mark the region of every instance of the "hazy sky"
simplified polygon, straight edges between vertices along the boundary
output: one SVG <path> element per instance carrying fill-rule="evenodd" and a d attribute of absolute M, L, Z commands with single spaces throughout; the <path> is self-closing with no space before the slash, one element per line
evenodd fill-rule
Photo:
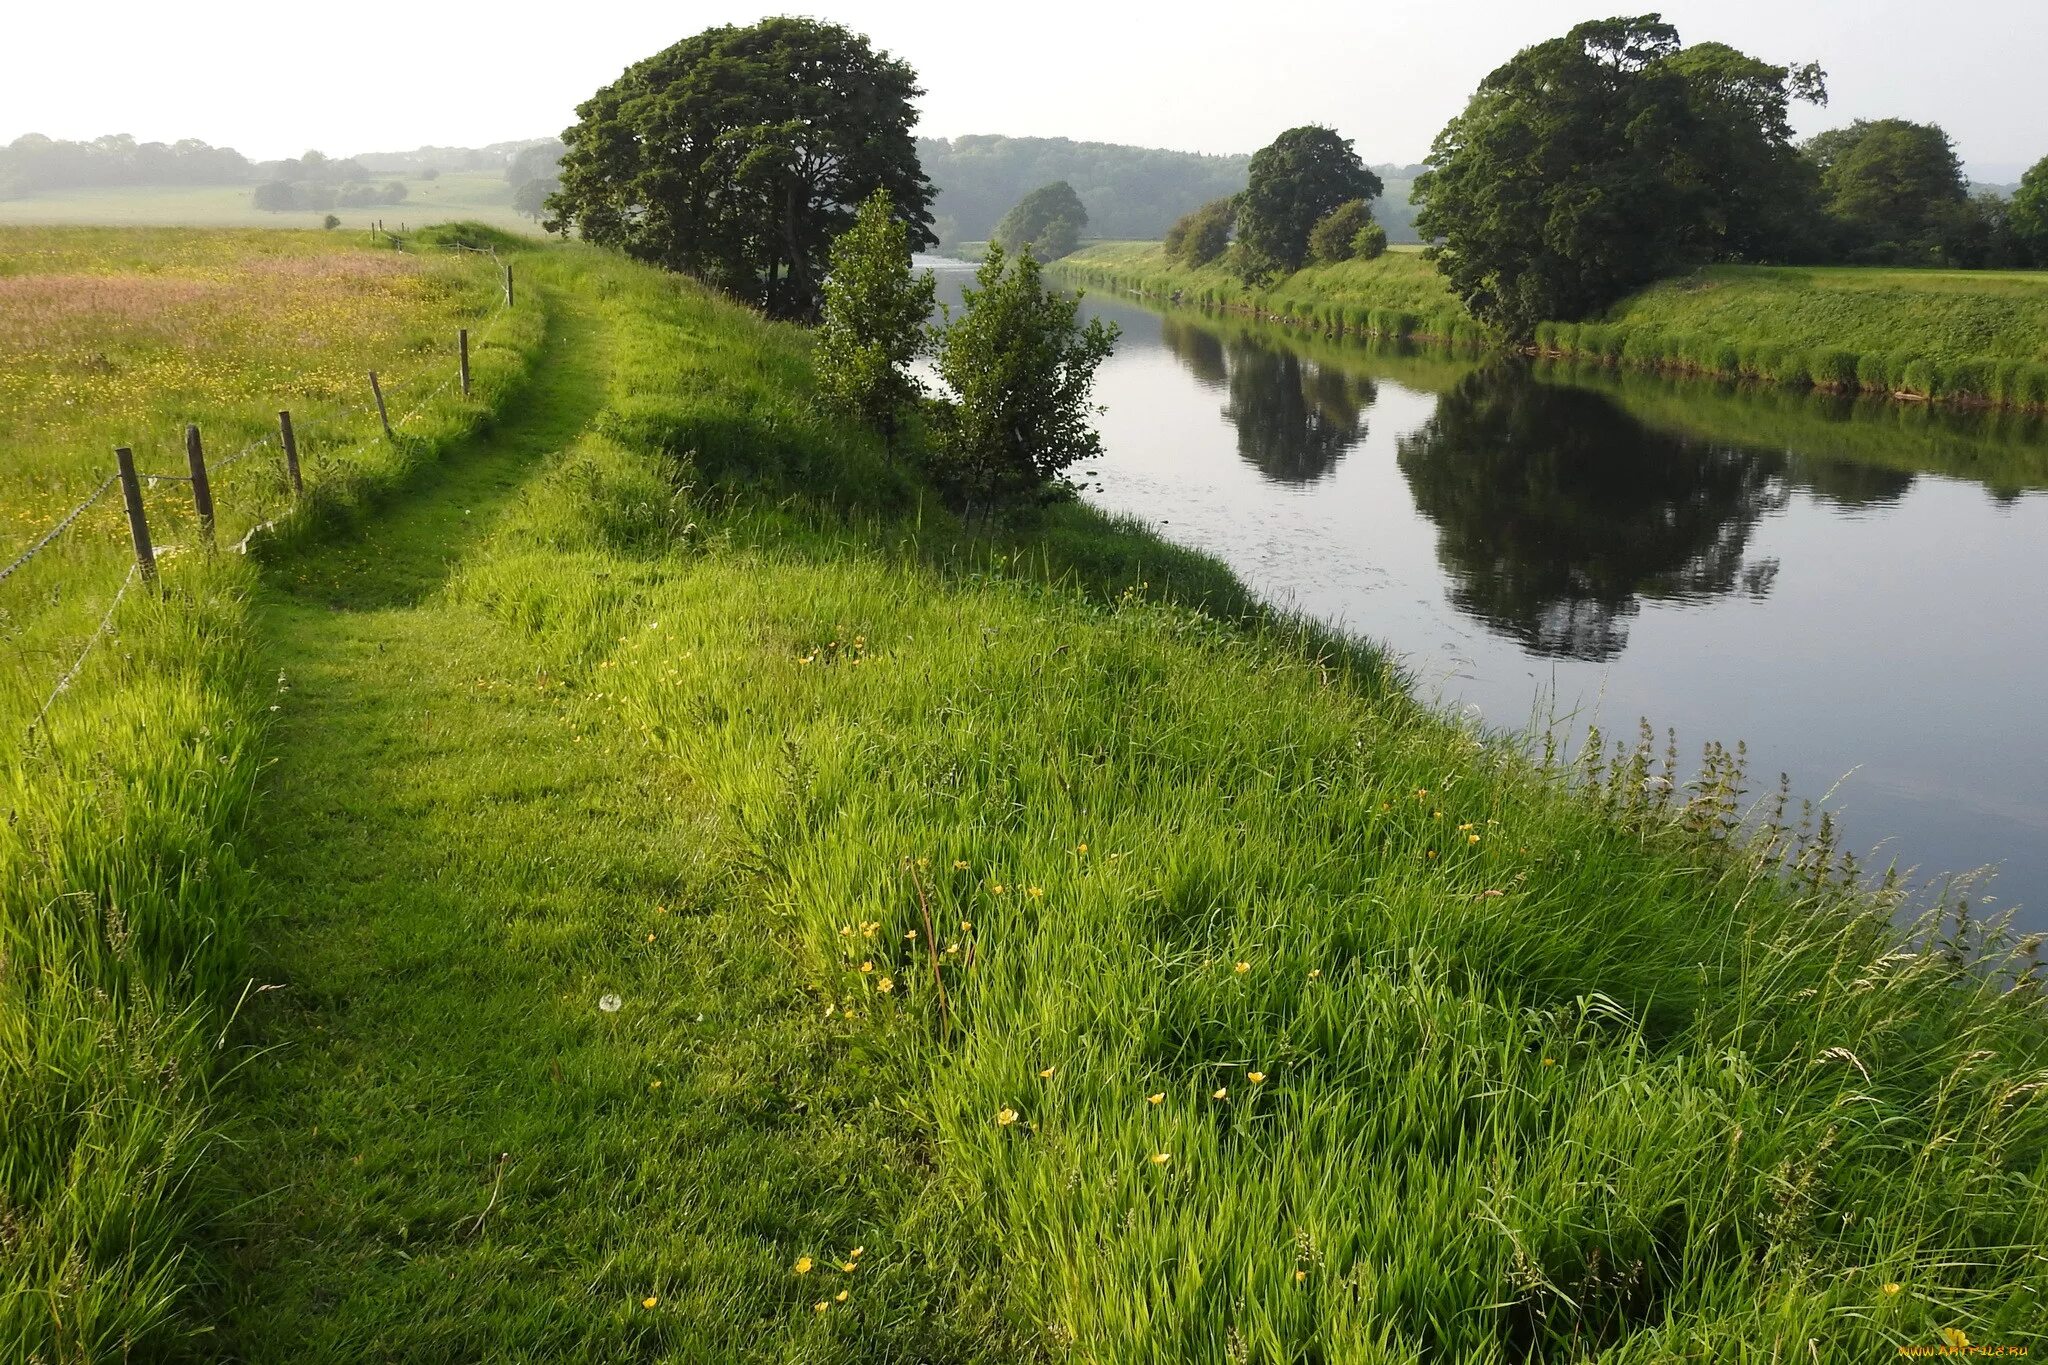
<path fill-rule="evenodd" d="M 761 4 L 627 2 L 345 5 L 209 0 L 183 4 L 62 1 L 12 6 L 0 76 L 0 143 L 29 130 L 72 139 L 125 131 L 148 141 L 194 136 L 266 159 L 317 147 L 333 154 L 437 144 L 469 145 L 556 132 L 573 117 L 573 106 L 631 62 L 712 23 L 748 23 L 773 10 Z M 1649 6 L 1598 0 L 1466 0 L 1428 4 L 1344 0 L 1216 5 L 1211 20 L 1194 4 L 1035 3 L 982 18 L 973 4 L 922 5 L 846 0 L 807 10 L 851 26 L 915 65 L 927 89 L 921 132 L 946 136 L 972 132 L 1049 135 L 1216 152 L 1252 151 L 1282 128 L 1309 121 L 1336 125 L 1370 162 L 1416 161 L 1479 78 L 1522 45 L 1561 33 L 1577 20 Z M 1861 117 L 1894 115 L 1942 123 L 1979 179 L 2007 180 L 2048 151 L 2048 105 L 2039 70 L 2048 46 L 2047 0 L 1691 0 L 1672 0 L 1662 10 L 1688 41 L 1718 39 L 1775 62 L 1818 59 L 1830 74 L 1831 107 L 1799 112 L 1802 133 Z"/>

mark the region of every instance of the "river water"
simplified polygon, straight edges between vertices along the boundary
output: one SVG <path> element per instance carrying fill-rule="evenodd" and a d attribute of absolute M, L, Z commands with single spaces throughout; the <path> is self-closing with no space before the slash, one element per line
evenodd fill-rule
<path fill-rule="evenodd" d="M 1682 756 L 1709 740 L 1747 744 L 1758 791 L 1788 772 L 1796 795 L 1825 799 L 1855 852 L 1914 871 L 1916 882 L 1987 866 L 1997 874 L 1974 889 L 2031 929 L 2048 926 L 2048 429 L 2029 421 L 1452 356 L 1325 339 L 1187 310 L 1161 312 L 1094 290 L 1083 309 L 1121 327 L 1119 347 L 1097 376 L 1104 458 L 1086 467 L 1085 497 L 1224 561 L 1266 599 L 1374 640 L 1404 662 L 1426 696 L 1510 730 L 1551 721 L 1579 736 L 1590 722 L 1633 742 L 1639 718 L 1678 732 Z M 940 299 L 955 303 L 972 274 L 956 263 L 920 260 L 938 272 Z"/>

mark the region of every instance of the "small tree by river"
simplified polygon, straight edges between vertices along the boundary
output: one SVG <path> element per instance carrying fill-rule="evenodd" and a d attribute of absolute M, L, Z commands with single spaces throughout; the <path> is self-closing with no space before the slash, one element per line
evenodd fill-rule
<path fill-rule="evenodd" d="M 1090 399 L 1096 369 L 1113 349 L 1118 329 L 1098 319 L 1079 325 L 1079 296 L 1044 286 L 1037 261 L 1027 252 L 1011 255 L 992 244 L 974 287 L 964 291 L 962 311 L 934 329 L 938 371 L 955 398 L 940 410 L 940 438 L 931 456 L 933 475 L 971 517 L 1048 494 L 1068 467 L 1101 453 L 1100 439 L 1089 421 L 1095 410 Z"/>
<path fill-rule="evenodd" d="M 909 233 L 887 191 L 878 190 L 859 207 L 853 226 L 831 246 L 816 352 L 819 391 L 829 406 L 879 433 L 893 450 L 906 415 L 914 408 L 924 390 L 909 368 L 932 342 L 926 323 L 932 313 L 935 283 L 931 273 L 912 271 Z"/>

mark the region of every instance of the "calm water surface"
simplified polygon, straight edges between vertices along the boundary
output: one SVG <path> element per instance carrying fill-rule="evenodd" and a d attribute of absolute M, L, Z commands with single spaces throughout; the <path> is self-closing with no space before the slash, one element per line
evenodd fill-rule
<path fill-rule="evenodd" d="M 1919 878 L 1995 865 L 1988 892 L 2032 928 L 2048 927 L 2048 457 L 2040 423 L 1960 417 L 1788 395 L 1390 353 L 1179 311 L 1167 316 L 1098 292 L 1083 307 L 1123 328 L 1118 350 L 1098 376 L 1104 456 L 1087 481 L 1089 500 L 1220 558 L 1267 598 L 1381 642 L 1442 702 L 1511 729 L 1552 714 L 1632 739 L 1639 716 L 1678 731 L 1682 755 L 1711 739 L 1748 742 L 1755 788 L 1788 771 L 1797 794 L 1828 798 L 1855 849 L 1918 870 Z M 968 272 L 936 261 L 942 299 L 955 300 Z"/>

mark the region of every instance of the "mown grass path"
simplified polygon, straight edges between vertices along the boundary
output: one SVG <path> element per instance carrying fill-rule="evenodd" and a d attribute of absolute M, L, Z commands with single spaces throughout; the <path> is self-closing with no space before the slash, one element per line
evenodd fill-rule
<path fill-rule="evenodd" d="M 252 1361 L 953 1358 L 912 1267 L 863 1314 L 823 1314 L 813 1304 L 856 1281 L 834 1264 L 862 1245 L 868 1269 L 920 1182 L 906 1122 L 859 1089 L 860 1068 L 836 1052 L 770 924 L 722 868 L 702 810 L 615 721 L 537 664 L 524 637 L 441 590 L 466 557 L 488 553 L 490 528 L 594 416 L 605 395 L 607 336 L 602 317 L 564 294 L 531 391 L 488 436 L 457 452 L 364 534 L 274 569 L 259 610 L 281 676 L 259 856 L 273 900 L 253 973 L 264 984 L 237 1026 L 252 1048 L 225 1102 L 241 1119 L 225 1175 L 238 1206 L 223 1228 L 222 1355 Z M 884 1290 L 880 1269 L 859 1287 Z"/>

